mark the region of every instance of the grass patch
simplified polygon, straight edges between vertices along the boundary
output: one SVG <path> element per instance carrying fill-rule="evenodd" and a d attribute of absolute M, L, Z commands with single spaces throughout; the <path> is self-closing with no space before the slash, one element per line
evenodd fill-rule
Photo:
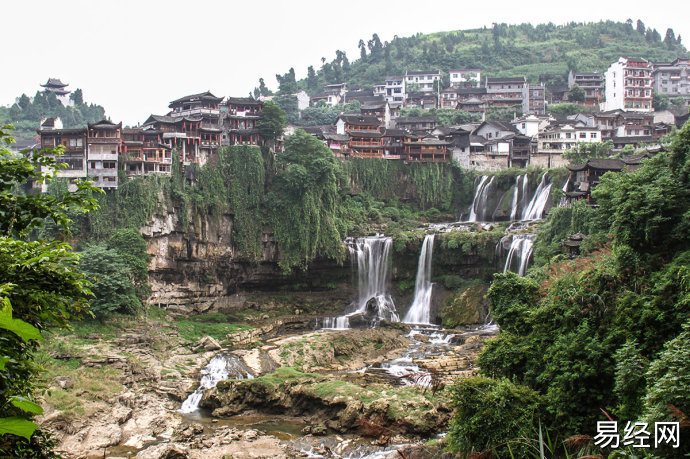
<path fill-rule="evenodd" d="M 227 334 L 252 328 L 251 326 L 244 324 L 230 323 L 228 315 L 217 313 L 208 313 L 177 320 L 173 322 L 178 328 L 181 338 L 187 341 L 193 342 L 207 335 L 219 340 L 225 340 Z"/>
<path fill-rule="evenodd" d="M 54 388 L 46 392 L 44 399 L 46 404 L 61 412 L 69 418 L 90 415 L 98 409 L 95 404 L 90 402 L 106 402 L 124 390 L 120 380 L 123 374 L 122 370 L 106 366 L 102 367 L 83 367 L 79 359 L 60 360 L 51 358 L 44 352 L 40 352 L 39 360 L 46 370 L 45 376 L 48 384 L 52 384 L 52 380 L 58 376 L 69 377 L 73 383 L 73 387 L 65 389 Z"/>

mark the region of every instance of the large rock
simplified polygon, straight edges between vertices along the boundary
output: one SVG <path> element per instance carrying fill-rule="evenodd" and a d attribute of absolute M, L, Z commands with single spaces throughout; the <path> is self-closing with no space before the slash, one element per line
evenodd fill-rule
<path fill-rule="evenodd" d="M 204 349 L 207 351 L 216 351 L 222 349 L 222 346 L 218 342 L 218 341 L 213 338 L 209 336 L 205 336 L 201 338 L 197 344 L 197 349 Z"/>
<path fill-rule="evenodd" d="M 136 459 L 185 459 L 189 457 L 189 450 L 186 446 L 175 443 L 170 444 L 160 444 L 147 448 L 136 455 Z"/>
<path fill-rule="evenodd" d="M 108 424 L 106 425 L 98 425 L 91 428 L 88 433 L 84 442 L 89 445 L 93 449 L 99 449 L 117 445 L 122 441 L 122 429 L 116 424 Z"/>
<path fill-rule="evenodd" d="M 464 325 L 484 323 L 489 311 L 489 303 L 485 296 L 488 290 L 488 284 L 479 284 L 469 287 L 464 291 L 449 298 L 444 305 L 441 312 L 443 324 L 446 328 L 453 328 L 460 325 Z"/>

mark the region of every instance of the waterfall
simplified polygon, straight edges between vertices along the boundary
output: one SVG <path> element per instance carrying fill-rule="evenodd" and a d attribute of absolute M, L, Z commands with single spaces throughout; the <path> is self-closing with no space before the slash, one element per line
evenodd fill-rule
<path fill-rule="evenodd" d="M 568 176 L 562 188 L 563 195 L 560 200 L 559 204 L 559 208 L 567 205 L 567 197 L 565 196 L 565 192 L 566 194 L 569 183 L 570 177 Z"/>
<path fill-rule="evenodd" d="M 430 324 L 430 316 L 431 298 L 433 287 L 431 280 L 431 271 L 434 234 L 428 234 L 425 237 L 420 254 L 415 285 L 414 298 L 411 306 L 404 319 L 405 323 L 426 324 Z"/>
<path fill-rule="evenodd" d="M 510 221 L 515 221 L 518 217 L 518 211 L 521 204 L 524 209 L 524 204 L 527 198 L 528 194 L 528 174 L 516 176 L 511 211 Z M 522 186 L 519 185 L 522 183 Z"/>
<path fill-rule="evenodd" d="M 516 176 L 515 184 L 514 187 L 512 203 L 511 208 L 511 213 L 510 220 L 513 221 L 515 220 L 517 214 L 518 200 L 520 176 Z"/>
<path fill-rule="evenodd" d="M 542 218 L 547 201 L 550 194 L 550 191 L 552 184 L 547 182 L 547 174 L 545 173 L 542 178 L 529 204 L 523 211 L 522 216 L 522 220 L 533 220 Z"/>
<path fill-rule="evenodd" d="M 355 243 L 348 246 L 353 265 L 356 261 L 358 281 L 358 296 L 356 312 L 365 313 L 372 297 L 376 302 L 376 309 L 377 318 L 399 321 L 393 301 L 388 290 L 390 279 L 390 254 L 393 238 L 381 236 L 374 237 L 358 238 Z"/>
<path fill-rule="evenodd" d="M 355 314 L 373 316 L 374 323 L 383 319 L 398 322 L 399 318 L 393 301 L 388 289 L 390 278 L 390 255 L 392 243 L 392 238 L 380 235 L 346 240 L 352 263 L 352 266 L 356 268 L 358 295 L 349 312 L 339 317 L 323 318 L 323 328 L 345 329 L 350 327 L 350 318 Z"/>
<path fill-rule="evenodd" d="M 517 272 L 519 276 L 524 276 L 533 250 L 533 242 L 536 236 L 532 234 L 524 234 L 522 235 L 513 235 L 510 247 L 506 260 L 503 272 L 505 273 L 511 269 L 517 260 Z"/>
<path fill-rule="evenodd" d="M 482 221 L 484 219 L 486 212 L 485 208 L 488 197 L 488 192 L 494 180 L 495 176 L 491 176 L 491 179 L 487 183 L 488 176 L 482 176 L 476 190 L 470 210 L 470 214 L 468 220 L 470 222 Z"/>
<path fill-rule="evenodd" d="M 178 412 L 185 413 L 191 413 L 197 410 L 205 389 L 209 389 L 215 387 L 219 381 L 230 379 L 251 379 L 254 377 L 248 367 L 236 356 L 229 354 L 216 354 L 210 361 L 200 372 L 202 376 L 200 382 L 199 387 L 191 394 L 187 398 L 182 404 Z"/>

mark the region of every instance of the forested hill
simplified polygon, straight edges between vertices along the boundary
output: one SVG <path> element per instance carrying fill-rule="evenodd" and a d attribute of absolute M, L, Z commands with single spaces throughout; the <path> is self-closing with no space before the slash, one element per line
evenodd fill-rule
<path fill-rule="evenodd" d="M 41 119 L 45 117 L 60 117 L 65 128 L 83 127 L 88 123 L 94 123 L 105 118 L 105 109 L 99 105 L 86 103 L 83 99 L 82 90 L 77 88 L 70 97 L 75 104 L 71 106 L 65 106 L 59 101 L 54 93 L 41 91 L 37 91 L 32 100 L 25 93 L 10 107 L 0 107 L 0 126 L 11 124 L 16 128 L 10 133 L 17 139 L 28 141 L 36 138 L 36 131 L 39 127 Z"/>
<path fill-rule="evenodd" d="M 413 71 L 440 69 L 446 73 L 452 69 L 477 68 L 484 70 L 483 76 L 495 77 L 525 75 L 530 83 L 565 84 L 568 71 L 585 72 L 604 72 L 618 57 L 641 57 L 655 61 L 670 61 L 678 57 L 687 56 L 687 51 L 672 29 L 660 32 L 655 29 L 649 29 L 639 19 L 637 23 L 605 21 L 597 23 L 574 23 L 558 26 L 551 23 L 534 26 L 530 24 L 511 25 L 497 24 L 490 28 L 423 34 L 407 37 L 396 37 L 390 42 L 382 42 L 375 33 L 370 40 L 359 40 L 360 56 L 351 63 L 345 53 L 338 49 L 335 60 L 325 62 L 318 71 L 310 67 L 307 78 L 295 82 L 294 71 L 278 76 L 282 94 L 288 94 L 299 88 L 311 93 L 320 92 L 325 84 L 346 82 L 352 87 L 359 86 L 369 88 L 382 83 L 387 75 L 402 75 L 406 70 Z"/>

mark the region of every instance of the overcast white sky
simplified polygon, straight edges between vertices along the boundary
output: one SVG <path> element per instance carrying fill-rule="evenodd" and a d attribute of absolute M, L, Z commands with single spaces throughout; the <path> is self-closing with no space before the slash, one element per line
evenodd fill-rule
<path fill-rule="evenodd" d="M 276 87 L 275 75 L 294 67 L 298 77 L 303 77 L 309 65 L 320 66 L 322 55 L 331 61 L 337 48 L 344 50 L 352 62 L 358 55 L 357 43 L 377 32 L 383 42 L 397 36 L 489 26 L 494 22 L 523 23 L 586 21 L 640 19 L 649 27 L 656 28 L 663 37 L 668 27 L 681 34 L 686 47 L 690 39 L 690 3 L 686 0 L 666 0 L 658 4 L 637 0 L 597 0 L 543 1 L 539 0 L 445 1 L 403 0 L 278 1 L 236 0 L 121 0 L 117 1 L 79 0 L 4 0 L 0 6 L 0 55 L 3 65 L 0 89 L 0 105 L 11 104 L 21 92 L 32 96 L 49 77 L 57 77 L 70 84 L 70 89 L 82 88 L 86 101 L 103 105 L 111 119 L 133 125 L 144 121 L 150 113 L 165 114 L 169 101 L 185 95 L 209 90 L 218 96 L 247 96 L 262 76 L 271 89 Z"/>

